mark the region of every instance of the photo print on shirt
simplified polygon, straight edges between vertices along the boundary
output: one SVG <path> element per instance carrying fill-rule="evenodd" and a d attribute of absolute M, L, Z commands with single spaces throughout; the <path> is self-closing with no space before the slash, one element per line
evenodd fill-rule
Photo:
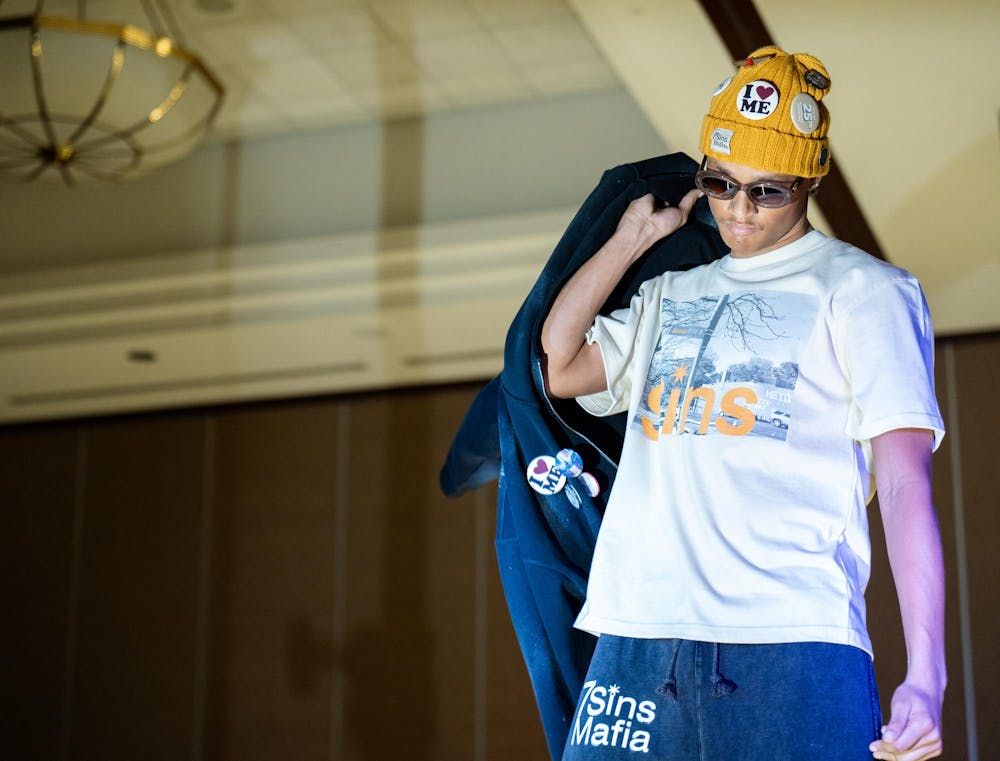
<path fill-rule="evenodd" d="M 648 371 L 639 408 L 632 424 L 653 440 L 680 434 L 743 436 L 763 436 L 784 441 L 792 424 L 791 411 L 801 351 L 815 324 L 819 303 L 814 295 L 782 291 L 747 291 L 688 301 L 661 300 L 660 335 Z"/>

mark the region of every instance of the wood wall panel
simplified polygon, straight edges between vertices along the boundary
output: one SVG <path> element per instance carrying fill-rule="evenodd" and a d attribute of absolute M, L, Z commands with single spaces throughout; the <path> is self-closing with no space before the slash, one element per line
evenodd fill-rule
<path fill-rule="evenodd" d="M 337 412 L 331 403 L 313 402 L 233 409 L 215 415 L 210 646 L 206 758 L 247 760 L 288 758 L 323 759 L 330 755 L 330 736 L 332 655 L 330 645 L 333 603 L 335 480 Z"/>
<path fill-rule="evenodd" d="M 200 527 L 202 503 L 203 422 L 197 414 L 178 414 L 106 422 L 92 426 L 88 439 L 86 484 L 84 495 L 78 638 L 71 739 L 74 759 L 101 761 L 145 759 L 171 761 L 192 756 Z"/>
<path fill-rule="evenodd" d="M 431 639 L 431 682 L 428 691 L 435 692 L 434 741 L 429 753 L 432 759 L 473 758 L 477 716 L 474 703 L 476 654 L 478 649 L 475 613 L 477 546 L 475 536 L 476 515 L 473 499 L 448 500 L 440 492 L 438 472 L 464 413 L 471 401 L 471 395 L 431 391 L 420 403 L 420 410 L 412 409 L 403 416 L 402 436 L 405 441 L 426 440 L 426 453 L 411 476 L 415 491 L 429 496 L 426 503 L 427 537 L 426 572 L 428 594 L 426 600 L 428 627 Z"/>
<path fill-rule="evenodd" d="M 424 511 L 427 495 L 418 495 L 406 458 L 410 455 L 422 462 L 421 440 L 406 441 L 411 453 L 400 443 L 400 395 L 385 398 L 364 397 L 351 401 L 347 474 L 349 483 L 347 584 L 345 590 L 345 640 L 337 661 L 344 681 L 343 720 L 343 758 L 353 761 L 408 756 L 416 761 L 429 758 L 435 710 L 430 664 L 431 639 L 426 607 L 427 518 Z"/>
<path fill-rule="evenodd" d="M 955 390 L 949 384 L 946 341 L 941 341 L 938 347 L 936 367 L 936 389 L 946 430 L 945 439 L 933 457 L 933 497 L 938 517 L 946 566 L 945 589 L 946 598 L 945 627 L 946 662 L 949 680 L 942 712 L 942 730 L 945 740 L 946 758 L 957 759 L 968 758 L 968 741 L 965 723 L 966 708 L 965 699 L 965 678 L 962 661 L 962 629 L 960 615 L 960 577 L 957 571 L 959 538 L 956 534 L 956 506 L 953 499 L 956 481 L 951 445 L 956 437 L 962 437 L 951 418 L 949 399 Z"/>
<path fill-rule="evenodd" d="M 0 430 L 0 588 L 0 610 L 4 611 L 0 632 L 0 731 L 4 756 L 43 760 L 58 758 L 65 723 L 67 650 L 73 552 L 74 498 L 79 434 L 73 426 L 41 426 Z"/>
<path fill-rule="evenodd" d="M 437 482 L 438 469 L 471 395 L 429 391 L 361 398 L 351 405 L 350 443 L 349 576 L 347 587 L 347 637 L 341 662 L 345 681 L 345 759 L 379 759 L 406 755 L 410 759 L 471 758 L 473 738 L 474 598 L 474 513 L 442 497 Z"/>
<path fill-rule="evenodd" d="M 993 758 L 1000 743 L 1000 725 L 996 687 L 1000 682 L 1000 662 L 997 646 L 1000 623 L 1000 586 L 997 582 L 998 569 L 997 550 L 1000 545 L 1000 498 L 997 486 L 997 475 L 1000 470 L 1000 447 L 997 435 L 997 388 L 1000 377 L 1000 339 L 994 335 L 955 340 L 956 389 L 961 437 L 961 470 L 969 592 L 972 674 L 977 718 L 976 733 L 980 759 Z"/>

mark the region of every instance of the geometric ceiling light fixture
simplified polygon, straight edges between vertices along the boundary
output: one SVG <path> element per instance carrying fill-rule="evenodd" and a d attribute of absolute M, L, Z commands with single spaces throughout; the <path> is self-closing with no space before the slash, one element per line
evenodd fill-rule
<path fill-rule="evenodd" d="M 44 0 L 34 1 L 18 15 L 9 15 L 10 3 L 0 2 L 0 106 L 0 176 L 19 180 L 56 179 L 70 185 L 89 180 L 112 181 L 134 177 L 178 159 L 190 152 L 207 132 L 221 105 L 224 88 L 199 58 L 183 47 L 181 35 L 167 0 L 136 0 L 142 7 L 125 18 L 145 19 L 146 28 L 126 23 L 88 18 L 85 1 L 75 2 L 75 14 L 47 15 Z"/>

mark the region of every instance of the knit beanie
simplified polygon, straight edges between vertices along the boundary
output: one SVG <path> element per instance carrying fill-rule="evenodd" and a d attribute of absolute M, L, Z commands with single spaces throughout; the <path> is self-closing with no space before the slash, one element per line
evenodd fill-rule
<path fill-rule="evenodd" d="M 700 148 L 705 155 L 766 171 L 804 177 L 819 177 L 828 173 L 830 158 L 827 134 L 831 117 L 821 99 L 829 92 L 831 83 L 824 65 L 817 58 L 805 53 L 789 54 L 774 46 L 767 46 L 754 51 L 733 75 L 717 87 L 702 125 Z"/>

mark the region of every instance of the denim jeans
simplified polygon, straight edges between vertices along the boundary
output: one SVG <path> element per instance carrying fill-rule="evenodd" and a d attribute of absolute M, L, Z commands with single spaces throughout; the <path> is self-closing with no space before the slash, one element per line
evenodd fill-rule
<path fill-rule="evenodd" d="M 635 639 L 601 635 L 571 725 L 563 761 L 605 760 L 628 761 L 795 761 L 806 758 L 827 761 L 872 761 L 868 745 L 880 735 L 881 716 L 871 659 L 866 652 L 850 646 L 816 642 L 753 645 L 719 644 L 671 639 Z"/>

